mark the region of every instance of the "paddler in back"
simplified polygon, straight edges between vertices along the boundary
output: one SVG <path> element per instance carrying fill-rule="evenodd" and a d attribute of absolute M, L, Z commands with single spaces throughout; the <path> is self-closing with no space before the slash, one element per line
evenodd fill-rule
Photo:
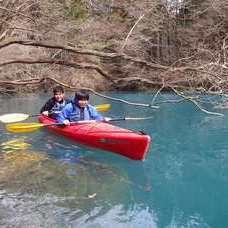
<path fill-rule="evenodd" d="M 85 90 L 81 90 L 77 92 L 76 92 L 74 97 L 69 104 L 66 105 L 59 114 L 57 118 L 57 121 L 66 125 L 69 125 L 71 121 L 72 122 L 80 121 L 85 120 L 104 120 L 104 117 L 98 113 L 98 112 L 92 105 L 88 103 L 89 99 L 89 93 Z"/>
<path fill-rule="evenodd" d="M 56 120 L 58 115 L 61 111 L 70 101 L 70 99 L 64 98 L 64 91 L 63 87 L 59 86 L 57 86 L 53 88 L 53 97 L 47 101 L 41 109 L 40 112 L 42 114 L 50 117 L 51 118 Z"/>

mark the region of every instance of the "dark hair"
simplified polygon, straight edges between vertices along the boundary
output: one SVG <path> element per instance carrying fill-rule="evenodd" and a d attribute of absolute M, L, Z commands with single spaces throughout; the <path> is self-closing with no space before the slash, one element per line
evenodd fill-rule
<path fill-rule="evenodd" d="M 89 100 L 89 95 L 88 91 L 84 90 L 81 90 L 75 93 L 75 99 L 78 100 Z"/>
<path fill-rule="evenodd" d="M 57 86 L 53 88 L 53 92 L 54 94 L 58 92 L 63 93 L 64 93 L 64 91 L 63 87 L 59 86 Z"/>

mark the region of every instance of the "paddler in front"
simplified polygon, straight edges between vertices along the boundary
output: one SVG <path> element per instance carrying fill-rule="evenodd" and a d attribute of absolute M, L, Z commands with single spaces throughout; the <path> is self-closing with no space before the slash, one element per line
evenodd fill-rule
<path fill-rule="evenodd" d="M 67 104 L 70 102 L 70 99 L 64 98 L 64 91 L 63 87 L 59 86 L 57 86 L 53 88 L 53 97 L 46 102 L 43 106 L 40 111 L 41 114 L 48 116 L 51 118 L 56 120 L 58 115 L 60 112 L 65 106 Z"/>
<path fill-rule="evenodd" d="M 74 97 L 69 104 L 66 105 L 59 114 L 57 118 L 57 121 L 66 125 L 69 125 L 71 121 L 72 122 L 80 121 L 85 120 L 104 120 L 104 117 L 98 113 L 94 107 L 90 104 L 88 103 L 89 99 L 89 93 L 85 90 L 81 90 L 77 92 L 76 92 Z"/>

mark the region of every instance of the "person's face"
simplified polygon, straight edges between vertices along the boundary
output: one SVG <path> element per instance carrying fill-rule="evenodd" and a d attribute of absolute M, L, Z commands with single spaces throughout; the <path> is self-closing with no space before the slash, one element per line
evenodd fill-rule
<path fill-rule="evenodd" d="M 78 100 L 78 103 L 80 107 L 85 107 L 87 105 L 88 101 L 89 100 Z"/>
<path fill-rule="evenodd" d="M 64 94 L 65 93 L 60 92 L 56 92 L 55 94 L 54 92 L 54 97 L 57 102 L 59 102 L 63 100 Z"/>

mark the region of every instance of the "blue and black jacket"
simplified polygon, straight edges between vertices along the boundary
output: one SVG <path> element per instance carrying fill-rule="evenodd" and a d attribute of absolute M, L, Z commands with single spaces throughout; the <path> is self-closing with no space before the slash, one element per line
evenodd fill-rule
<path fill-rule="evenodd" d="M 84 107 L 83 108 L 79 106 L 79 105 L 75 98 L 73 98 L 70 103 L 65 106 L 59 114 L 57 118 L 57 121 L 62 123 L 66 119 L 72 122 L 83 120 L 102 120 L 105 118 L 101 115 L 100 115 L 92 105 L 88 104 Z"/>
<path fill-rule="evenodd" d="M 63 101 L 57 102 L 54 97 L 53 97 L 47 101 L 41 109 L 40 112 L 41 113 L 45 111 L 48 111 L 50 113 L 49 116 L 50 118 L 55 119 L 56 119 L 58 115 L 65 106 L 66 105 L 70 102 L 70 99 L 66 99 L 68 98 L 61 100 Z"/>

